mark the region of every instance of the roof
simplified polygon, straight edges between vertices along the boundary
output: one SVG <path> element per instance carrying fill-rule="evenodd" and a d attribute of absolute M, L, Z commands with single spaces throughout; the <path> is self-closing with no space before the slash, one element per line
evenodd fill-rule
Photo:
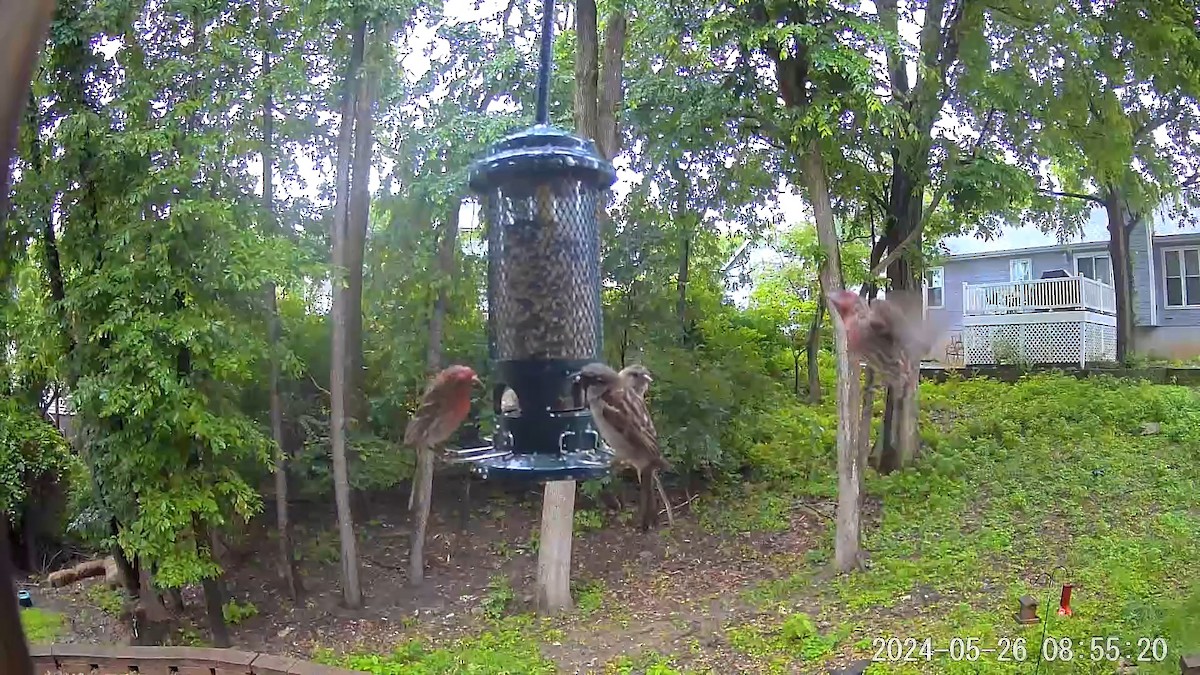
<path fill-rule="evenodd" d="M 1003 257 L 1027 253 L 1073 251 L 1081 247 L 1085 250 L 1104 245 L 1108 242 L 1107 213 L 1102 207 L 1094 207 L 1090 212 L 1081 229 L 1067 242 L 1058 241 L 1054 233 L 1042 231 L 1030 225 L 1022 227 L 1004 227 L 989 241 L 982 240 L 977 235 L 965 234 L 946 238 L 941 242 L 952 252 L 947 259 L 960 260 L 981 257 Z M 1165 206 L 1154 210 L 1151 220 L 1152 228 L 1156 241 L 1185 241 L 1189 235 L 1200 234 L 1200 208 L 1190 209 L 1188 214 L 1180 216 Z"/>
<path fill-rule="evenodd" d="M 943 255 L 944 261 L 1010 257 L 1043 253 L 1068 252 L 1079 250 L 1103 250 L 1108 246 L 1106 241 L 1086 241 L 1084 242 L 1071 242 L 1046 246 L 1042 246 L 1019 248 L 1013 248 L 991 251 Z"/>
<path fill-rule="evenodd" d="M 944 255 L 942 260 L 953 261 L 993 258 L 1002 258 L 1047 253 L 1103 250 L 1107 248 L 1108 242 L 1103 240 L 1077 241 L 1051 245 L 1019 248 L 1012 248 L 992 251 L 955 254 Z M 1200 231 L 1163 233 L 1154 235 L 1155 244 L 1169 245 L 1179 243 L 1200 242 Z"/>

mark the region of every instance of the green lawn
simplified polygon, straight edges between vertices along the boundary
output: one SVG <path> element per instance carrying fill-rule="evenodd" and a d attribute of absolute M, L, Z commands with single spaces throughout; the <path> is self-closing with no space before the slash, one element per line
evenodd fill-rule
<path fill-rule="evenodd" d="M 20 614 L 27 641 L 31 644 L 51 644 L 61 635 L 65 628 L 65 618 L 61 613 L 35 608 L 23 608 Z"/>

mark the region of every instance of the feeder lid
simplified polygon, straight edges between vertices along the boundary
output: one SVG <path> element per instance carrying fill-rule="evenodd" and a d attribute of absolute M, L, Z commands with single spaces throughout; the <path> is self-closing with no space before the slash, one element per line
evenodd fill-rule
<path fill-rule="evenodd" d="M 484 478 L 505 478 L 536 482 L 567 480 L 587 480 L 602 477 L 610 473 L 613 456 L 611 452 L 601 451 L 584 451 L 554 455 L 536 454 L 512 454 L 479 460 L 473 463 L 473 469 Z"/>
<path fill-rule="evenodd" d="M 486 156 L 472 163 L 468 176 L 469 185 L 474 192 L 484 192 L 507 178 L 527 178 L 541 174 L 553 174 L 567 171 L 594 182 L 599 189 L 608 189 L 616 180 L 616 173 L 612 164 L 599 155 L 594 142 L 548 124 L 539 124 L 510 135 L 494 144 Z"/>

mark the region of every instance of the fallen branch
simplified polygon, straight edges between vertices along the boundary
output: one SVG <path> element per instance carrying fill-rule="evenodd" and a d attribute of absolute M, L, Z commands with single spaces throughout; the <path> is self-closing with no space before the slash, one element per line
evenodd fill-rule
<path fill-rule="evenodd" d="M 689 497 L 685 501 L 674 507 L 677 509 L 685 507 L 689 505 L 701 496 L 698 494 Z M 667 508 L 659 511 L 659 515 L 662 515 L 667 512 Z"/>

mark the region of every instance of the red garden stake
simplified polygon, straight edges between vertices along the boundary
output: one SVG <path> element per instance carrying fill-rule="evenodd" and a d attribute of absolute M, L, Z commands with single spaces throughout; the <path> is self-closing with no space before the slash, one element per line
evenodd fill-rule
<path fill-rule="evenodd" d="M 1071 584 L 1064 584 L 1062 590 L 1060 600 L 1060 606 L 1058 609 L 1057 613 L 1062 616 L 1072 616 L 1072 610 L 1070 606 L 1070 601 L 1073 585 Z"/>

